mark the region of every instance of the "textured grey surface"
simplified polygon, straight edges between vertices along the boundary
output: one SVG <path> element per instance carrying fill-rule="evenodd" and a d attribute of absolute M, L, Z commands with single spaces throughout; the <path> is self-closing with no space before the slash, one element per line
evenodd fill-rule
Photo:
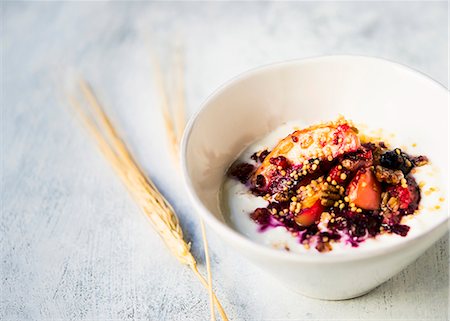
<path fill-rule="evenodd" d="M 173 168 L 163 135 L 164 131 L 155 93 L 149 56 L 150 47 L 164 55 L 177 35 L 186 46 L 186 74 L 189 115 L 219 85 L 239 72 L 269 62 L 325 54 L 348 53 L 380 56 L 412 66 L 448 86 L 448 3 L 369 2 L 313 3 L 150 3 L 38 2 L 34 3 L 2 3 L 2 80 L 2 149 L 1 294 L 0 319 L 5 320 L 208 320 L 207 295 L 190 272 L 170 256 L 160 240 L 151 229 L 91 140 L 71 113 L 64 95 L 65 82 L 73 70 L 81 72 L 93 83 L 100 97 L 114 115 L 144 168 L 178 210 L 184 229 L 197 257 L 201 257 L 201 243 L 197 218 L 188 201 Z M 209 231 L 214 279 L 217 292 L 232 320 L 444 320 L 448 318 L 449 266 L 448 239 L 444 238 L 404 271 L 366 296 L 342 302 L 324 302 L 303 297 L 286 289 L 229 249 L 222 241 Z"/>

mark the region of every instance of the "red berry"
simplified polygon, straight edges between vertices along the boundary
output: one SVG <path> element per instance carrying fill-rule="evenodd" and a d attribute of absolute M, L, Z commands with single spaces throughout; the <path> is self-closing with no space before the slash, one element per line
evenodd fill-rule
<path fill-rule="evenodd" d="M 391 195 L 389 196 L 395 197 L 398 199 L 399 203 L 399 207 L 402 209 L 407 209 L 412 201 L 413 197 L 409 188 L 407 187 L 403 187 L 400 185 L 394 185 L 396 186 L 388 187 L 387 192 Z"/>
<path fill-rule="evenodd" d="M 274 165 L 282 167 L 284 169 L 286 169 L 287 168 L 289 164 L 287 158 L 283 156 L 277 156 L 279 157 L 274 157 L 270 159 L 270 163 Z"/>
<path fill-rule="evenodd" d="M 341 184 L 345 182 L 349 176 L 349 171 L 343 168 L 339 169 L 338 167 L 339 165 L 332 168 L 329 173 L 329 176 L 333 182 L 334 179 L 338 184 Z"/>

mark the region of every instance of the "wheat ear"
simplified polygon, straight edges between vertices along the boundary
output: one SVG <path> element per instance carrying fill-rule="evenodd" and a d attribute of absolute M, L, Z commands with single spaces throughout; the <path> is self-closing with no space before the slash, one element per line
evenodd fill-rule
<path fill-rule="evenodd" d="M 89 113 L 85 111 L 80 102 L 75 98 L 71 96 L 69 100 L 71 104 L 78 113 L 81 119 L 86 127 L 95 139 L 101 151 L 110 163 L 125 185 L 130 193 L 171 252 L 181 263 L 190 267 L 204 287 L 210 290 L 209 282 L 199 273 L 196 261 L 190 251 L 190 244 L 186 243 L 183 238 L 183 233 L 177 217 L 172 207 L 158 190 L 153 183 L 144 173 L 129 151 L 126 145 L 120 137 L 104 110 L 96 98 L 92 90 L 85 80 L 80 80 L 80 87 L 84 97 L 89 107 Z M 228 320 L 225 311 L 213 291 L 212 293 L 212 299 L 223 320 Z"/>

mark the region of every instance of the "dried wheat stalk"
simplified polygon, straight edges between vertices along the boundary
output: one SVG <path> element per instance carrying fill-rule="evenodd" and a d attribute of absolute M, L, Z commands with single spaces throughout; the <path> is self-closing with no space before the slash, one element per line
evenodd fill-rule
<path fill-rule="evenodd" d="M 81 103 L 74 97 L 69 97 L 71 105 L 76 109 L 86 127 L 91 133 L 95 139 L 101 151 L 120 177 L 130 193 L 174 256 L 183 264 L 189 266 L 202 284 L 206 288 L 210 291 L 212 300 L 223 320 L 228 320 L 223 308 L 206 279 L 202 276 L 198 270 L 196 261 L 190 251 L 190 244 L 186 243 L 183 238 L 183 233 L 177 217 L 172 207 L 166 200 L 154 185 L 151 180 L 146 177 L 142 170 L 132 156 L 125 144 L 120 137 L 88 84 L 83 79 L 80 84 L 80 87 L 85 99 L 88 103 L 90 112 L 86 112 Z"/>
<path fill-rule="evenodd" d="M 176 163 L 179 166 L 179 148 L 186 123 L 185 116 L 185 104 L 184 72 L 181 50 L 179 44 L 174 52 L 175 70 L 171 72 L 175 73 L 174 96 L 169 97 L 169 89 L 163 73 L 160 62 L 156 55 L 151 56 L 153 65 L 154 75 L 161 102 L 161 108 L 170 147 Z M 203 220 L 199 219 L 200 223 L 208 278 L 208 289 L 210 300 L 210 309 L 211 321 L 215 321 L 214 299 L 214 295 L 212 283 L 212 277 L 205 226 Z M 172 102 L 172 109 L 169 102 Z"/>

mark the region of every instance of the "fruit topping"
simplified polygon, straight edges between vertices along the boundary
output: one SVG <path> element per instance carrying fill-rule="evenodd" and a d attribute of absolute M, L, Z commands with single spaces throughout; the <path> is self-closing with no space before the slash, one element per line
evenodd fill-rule
<path fill-rule="evenodd" d="M 270 152 L 254 174 L 254 180 L 259 175 L 263 175 L 266 179 L 267 183 L 266 188 L 270 188 L 273 179 L 280 170 L 284 170 L 289 166 L 299 169 L 303 171 L 304 164 L 311 160 L 326 161 L 331 161 L 342 154 L 356 151 L 360 146 L 360 142 L 357 134 L 357 130 L 344 120 L 339 120 L 337 122 L 314 126 L 301 130 L 296 131 L 280 141 L 274 149 Z M 317 164 L 310 166 L 317 168 Z"/>
<path fill-rule="evenodd" d="M 294 219 L 297 224 L 301 226 L 307 226 L 311 225 L 320 219 L 320 217 L 323 211 L 323 207 L 320 202 L 321 201 L 316 201 L 311 207 L 307 208 L 301 210 L 300 213 L 295 216 Z"/>
<path fill-rule="evenodd" d="M 252 174 L 255 168 L 253 165 L 246 163 L 238 163 L 231 166 L 228 172 L 229 175 L 238 179 L 241 183 L 245 183 L 248 181 Z"/>
<path fill-rule="evenodd" d="M 420 188 L 411 173 L 412 168 L 428 164 L 428 158 L 424 156 L 410 156 L 398 148 L 390 150 L 384 142 L 370 142 L 365 137 L 362 145 L 358 136 L 358 130 L 341 118 L 336 122 L 319 125 L 296 131 L 281 140 L 270 153 L 268 149 L 254 153 L 251 157 L 256 166 L 246 163 L 236 163 L 230 169 L 228 174 L 248 186 L 254 195 L 263 197 L 268 203 L 267 207 L 256 208 L 249 216 L 260 226 L 262 231 L 269 227 L 283 227 L 298 237 L 300 243 L 309 249 L 310 243 L 320 252 L 332 251 L 332 243 L 345 240 L 354 247 L 366 239 L 384 233 L 394 233 L 405 237 L 408 233 L 409 227 L 401 223 L 404 216 L 413 214 L 419 207 L 421 196 Z"/>
<path fill-rule="evenodd" d="M 375 176 L 372 171 L 368 168 L 360 169 L 356 175 L 350 183 L 347 190 L 347 194 L 351 203 L 354 203 L 356 206 L 366 210 L 375 210 L 379 209 L 380 205 L 381 195 L 381 187 L 380 183 L 376 180 Z"/>
<path fill-rule="evenodd" d="M 380 160 L 380 164 L 384 167 L 391 169 L 398 170 L 402 171 L 404 175 L 408 174 L 414 166 L 411 160 L 407 154 L 403 152 L 398 148 L 391 151 L 388 151 L 381 155 Z"/>
<path fill-rule="evenodd" d="M 258 208 L 251 214 L 250 215 L 251 219 L 252 219 L 257 223 L 264 226 L 269 224 L 270 222 L 271 212 L 266 208 Z"/>

